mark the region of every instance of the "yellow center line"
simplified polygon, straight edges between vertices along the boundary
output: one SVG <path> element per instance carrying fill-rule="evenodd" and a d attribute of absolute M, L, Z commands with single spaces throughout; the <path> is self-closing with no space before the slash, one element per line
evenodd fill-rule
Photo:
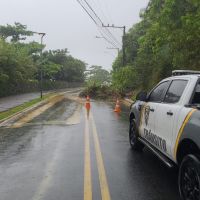
<path fill-rule="evenodd" d="M 86 114 L 85 115 L 85 133 L 84 137 L 85 143 L 85 147 L 84 164 L 84 200 L 92 200 L 92 189 L 91 172 L 91 166 L 90 151 L 90 147 L 89 130 L 89 121 Z"/>
<path fill-rule="evenodd" d="M 97 162 L 97 165 L 99 177 L 101 192 L 102 200 L 109 200 L 111 199 L 109 189 L 107 180 L 106 175 L 103 159 L 102 155 L 99 141 L 96 127 L 93 115 L 91 114 L 92 129 L 94 141 L 95 150 Z"/>

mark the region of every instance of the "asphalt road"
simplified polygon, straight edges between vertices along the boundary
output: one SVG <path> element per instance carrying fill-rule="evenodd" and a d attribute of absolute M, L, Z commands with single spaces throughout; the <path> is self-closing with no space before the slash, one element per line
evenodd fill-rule
<path fill-rule="evenodd" d="M 28 93 L 16 95 L 10 95 L 12 96 L 4 97 L 0 98 L 0 112 L 2 112 L 14 107 L 18 106 L 24 103 L 40 97 L 40 92 L 31 92 L 33 93 Z M 69 92 L 77 90 L 80 91 L 80 88 L 74 88 L 76 89 L 69 88 L 67 89 L 61 89 L 58 91 L 63 92 L 61 91 Z M 43 91 L 43 95 L 50 93 L 56 92 L 52 90 L 53 91 Z"/>
<path fill-rule="evenodd" d="M 128 140 L 128 108 L 123 108 L 123 112 L 117 116 L 113 111 L 113 105 L 105 102 L 92 102 L 89 115 L 87 116 L 84 106 L 75 101 L 66 99 L 59 102 L 30 121 L 17 128 L 10 126 L 0 128 L 0 200 L 91 200 L 111 200 L 179 200 L 177 184 L 177 172 L 174 170 L 170 170 L 151 153 L 146 148 L 142 154 L 130 150 Z"/>

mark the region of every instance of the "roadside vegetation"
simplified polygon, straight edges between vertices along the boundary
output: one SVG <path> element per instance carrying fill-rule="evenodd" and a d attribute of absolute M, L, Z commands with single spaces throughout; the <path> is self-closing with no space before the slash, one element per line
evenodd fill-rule
<path fill-rule="evenodd" d="M 109 72 L 100 66 L 93 66 L 86 70 L 86 63 L 71 56 L 67 49 L 45 51 L 41 54 L 45 46 L 34 41 L 26 43 L 26 39 L 32 37 L 34 32 L 27 30 L 26 26 L 19 23 L 12 25 L 0 26 L 0 97 L 20 93 L 38 90 L 41 70 L 44 78 L 44 89 L 50 89 L 63 88 L 76 83 L 81 84 L 85 83 L 86 88 L 80 96 L 90 95 L 94 98 L 103 98 L 121 96 L 132 94 L 133 98 L 138 90 L 148 90 L 163 78 L 170 76 L 173 70 L 182 69 L 200 70 L 200 0 L 150 0 L 147 7 L 140 12 L 141 21 L 133 26 L 124 37 L 123 41 L 125 48 L 126 55 L 124 65 L 123 64 L 123 53 L 121 50 L 113 63 L 112 70 L 113 71 Z"/>
<path fill-rule="evenodd" d="M 5 120 L 7 118 L 11 117 L 11 116 L 16 114 L 34 105 L 51 97 L 55 94 L 54 93 L 50 93 L 50 94 L 43 95 L 43 98 L 42 99 L 38 97 L 38 98 L 32 100 L 24 103 L 20 105 L 15 107 L 2 112 L 0 112 L 0 121 L 3 120 Z"/>
<path fill-rule="evenodd" d="M 116 89 L 112 87 L 111 80 L 111 76 L 110 72 L 109 72 L 101 67 L 102 66 L 92 66 L 86 71 L 85 75 L 86 79 L 85 82 L 85 86 L 86 86 L 84 90 L 80 95 L 82 97 L 84 97 L 88 95 L 93 98 L 98 99 L 111 99 L 116 98 L 121 96 L 121 95 Z"/>
<path fill-rule="evenodd" d="M 122 65 L 122 51 L 113 63 L 112 78 L 112 83 L 113 87 L 121 92 L 125 92 L 142 89 L 147 90 L 162 79 L 171 75 L 172 70 L 185 69 L 196 70 L 200 70 L 200 0 L 151 0 L 150 1 L 146 9 L 142 10 L 140 15 L 141 21 L 133 26 L 126 35 L 124 39 L 126 54 L 125 66 Z"/>
<path fill-rule="evenodd" d="M 83 84 L 84 80 L 84 72 L 86 68 L 86 64 L 82 61 L 75 58 L 70 55 L 67 49 L 52 50 L 44 51 L 41 55 L 41 51 L 46 47 L 35 41 L 26 42 L 31 40 L 31 38 L 35 33 L 29 30 L 28 31 L 26 26 L 19 23 L 15 23 L 14 25 L 10 25 L 0 26 L 0 97 L 5 96 L 27 92 L 37 91 L 39 88 L 39 84 L 41 69 L 42 71 L 44 81 L 43 88 L 45 90 L 63 88 L 73 85 L 79 85 Z"/>
<path fill-rule="evenodd" d="M 134 100 L 137 93 L 141 90 L 148 90 L 165 77 L 171 76 L 173 70 L 183 69 L 200 70 L 200 0 L 150 0 L 148 6 L 140 12 L 141 21 L 132 27 L 125 36 L 123 40 L 126 54 L 124 66 L 123 64 L 123 54 L 122 49 L 113 63 L 112 72 L 104 72 L 101 67 L 93 67 L 88 73 L 86 82 L 87 88 L 82 94 L 83 95 L 89 94 L 94 98 L 99 98 L 103 99 L 110 98 L 122 97 L 127 95 Z"/>

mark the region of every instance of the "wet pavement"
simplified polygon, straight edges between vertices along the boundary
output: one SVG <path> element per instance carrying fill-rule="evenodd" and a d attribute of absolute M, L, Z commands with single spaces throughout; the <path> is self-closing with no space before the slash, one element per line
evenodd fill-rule
<path fill-rule="evenodd" d="M 18 106 L 24 103 L 40 97 L 40 92 L 35 92 L 31 93 L 28 93 L 16 95 L 8 96 L 9 97 L 4 97 L 0 98 L 0 112 L 2 112 L 14 107 Z M 76 89 L 68 88 L 70 89 L 65 89 L 57 90 L 57 92 L 70 92 L 75 90 L 80 91 L 80 88 L 74 88 Z M 54 91 L 44 91 L 43 94 L 44 95 L 46 94 L 56 92 Z"/>
<path fill-rule="evenodd" d="M 104 102 L 92 102 L 89 117 L 87 117 L 84 106 L 75 101 L 65 99 L 39 115 L 31 121 L 19 128 L 4 127 L 0 128 L 0 200 L 7 200 L 89 200 L 91 199 L 98 200 L 102 199 L 107 200 L 179 200 L 177 184 L 177 171 L 169 169 L 150 152 L 146 149 L 141 153 L 134 152 L 129 148 L 128 135 L 128 108 L 124 107 L 121 114 L 117 115 L 113 111 L 113 104 Z"/>
<path fill-rule="evenodd" d="M 35 92 L 31 93 L 28 93 L 16 95 L 8 96 L 9 97 L 4 97 L 0 98 L 0 112 L 5 111 L 11 108 L 15 107 L 24 103 L 40 97 L 40 92 Z M 44 94 L 47 94 L 47 92 L 44 92 Z"/>

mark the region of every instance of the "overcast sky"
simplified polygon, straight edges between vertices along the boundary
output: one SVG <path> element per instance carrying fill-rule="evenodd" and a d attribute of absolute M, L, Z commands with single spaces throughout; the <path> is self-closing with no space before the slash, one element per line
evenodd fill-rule
<path fill-rule="evenodd" d="M 111 45 L 107 43 L 102 39 L 97 39 L 94 37 L 100 35 L 96 26 L 76 0 L 0 0 L 1 5 L 0 20 L 0 25 L 11 24 L 18 22 L 27 25 L 29 30 L 48 33 L 43 40 L 46 45 L 46 49 L 58 49 L 67 48 L 72 56 L 73 56 L 84 61 L 90 65 L 100 65 L 107 69 L 111 69 L 112 63 L 117 54 L 117 50 L 108 50 L 107 47 L 111 47 Z M 128 30 L 134 24 L 140 20 L 139 15 L 140 10 L 148 5 L 148 0 L 87 0 L 88 2 L 93 8 L 97 14 L 105 24 L 114 24 L 120 26 L 126 26 Z M 117 40 L 121 43 L 122 30 L 110 29 L 110 30 Z M 38 42 L 40 37 L 36 36 L 33 39 Z"/>

